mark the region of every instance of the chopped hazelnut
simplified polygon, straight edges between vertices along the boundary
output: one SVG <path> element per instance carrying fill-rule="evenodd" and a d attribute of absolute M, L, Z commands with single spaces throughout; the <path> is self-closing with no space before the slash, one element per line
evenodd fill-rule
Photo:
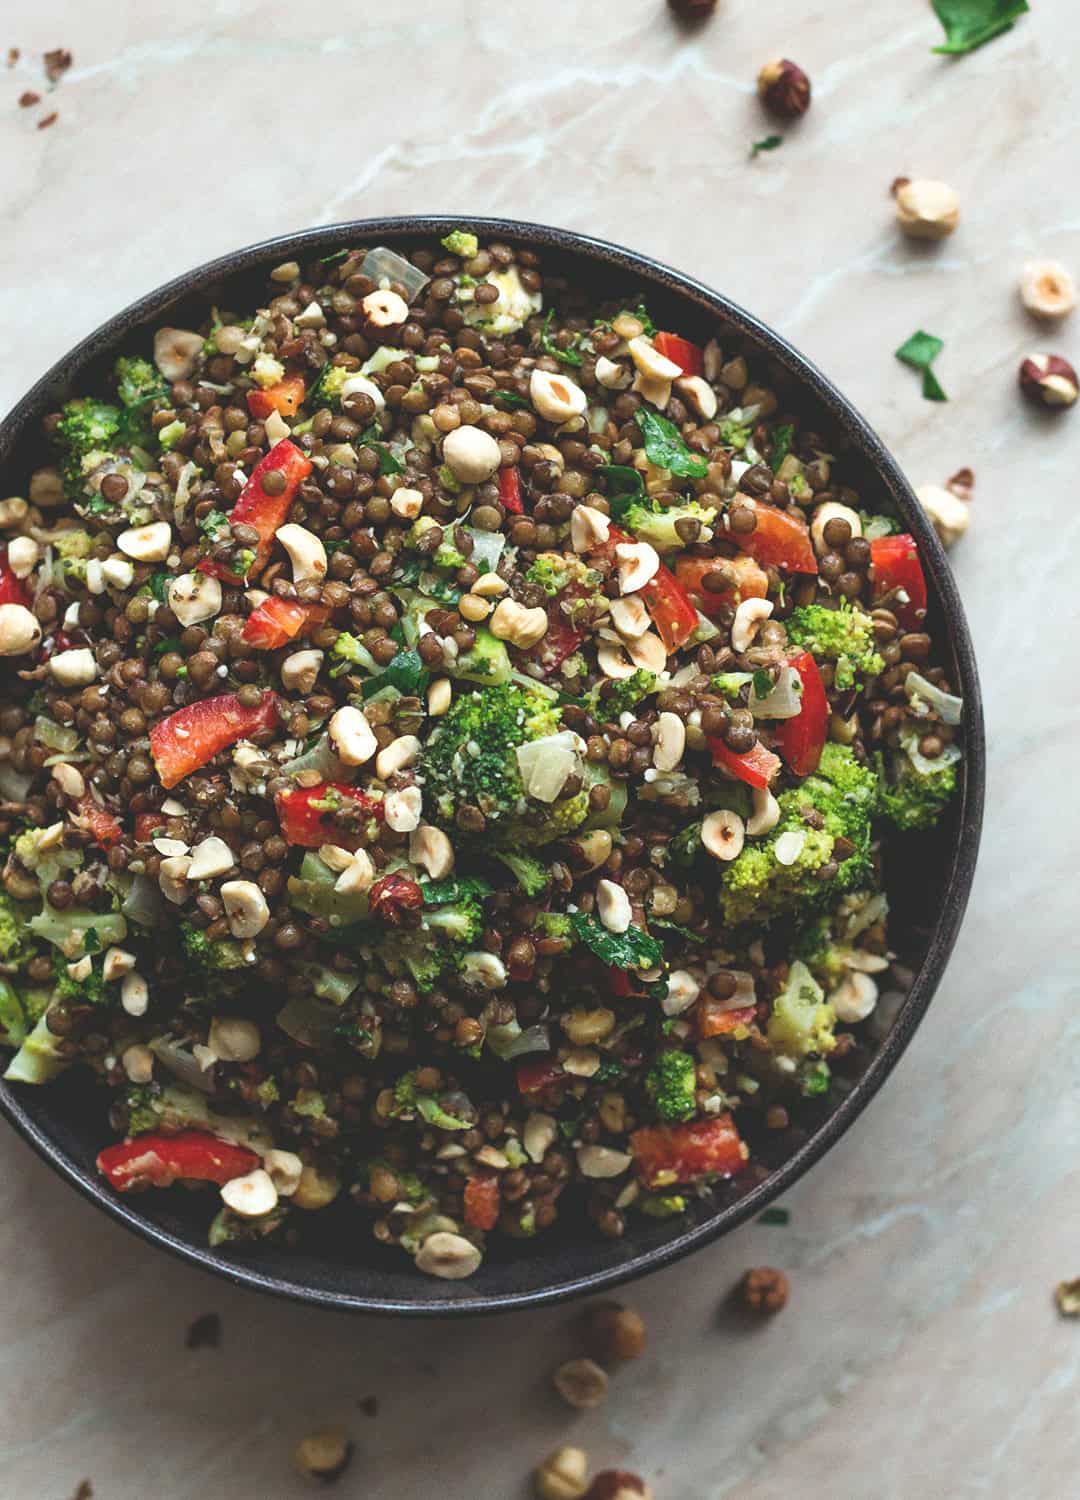
<path fill-rule="evenodd" d="M 1077 400 L 1080 388 L 1076 371 L 1070 363 L 1059 356 L 1039 353 L 1027 356 L 1020 365 L 1019 382 L 1022 393 L 1031 401 L 1053 410 L 1058 410 L 1073 405 Z"/>
<path fill-rule="evenodd" d="M 636 1359 L 643 1353 L 646 1345 L 646 1331 L 643 1319 L 634 1309 L 611 1303 L 604 1303 L 591 1308 L 586 1315 L 584 1326 L 584 1341 L 587 1352 L 600 1364 Z"/>
<path fill-rule="evenodd" d="M 552 1378 L 555 1389 L 567 1404 L 578 1410 L 587 1410 L 595 1408 L 602 1404 L 608 1394 L 608 1377 L 605 1371 L 591 1359 L 580 1358 L 565 1362 L 554 1371 Z"/>
<path fill-rule="evenodd" d="M 809 78 L 803 69 L 789 59 L 777 59 L 765 65 L 759 73 L 757 83 L 759 97 L 766 108 L 777 117 L 788 120 L 797 119 L 806 113 L 811 104 L 811 86 Z"/>
<path fill-rule="evenodd" d="M 741 1297 L 744 1307 L 750 1312 L 761 1315 L 768 1315 L 779 1311 L 786 1305 L 789 1294 L 789 1283 L 785 1274 L 770 1267 L 752 1268 L 746 1272 L 741 1283 Z"/>
<path fill-rule="evenodd" d="M 342 1427 L 335 1425 L 321 1428 L 310 1433 L 298 1443 L 293 1453 L 293 1464 L 299 1472 L 307 1477 L 326 1483 L 339 1479 L 347 1468 L 353 1455 L 353 1445 Z"/>
<path fill-rule="evenodd" d="M 959 221 L 959 198 L 953 189 L 945 183 L 928 179 L 905 180 L 895 189 L 896 216 L 901 229 L 910 237 L 931 240 L 943 239 L 954 231 Z"/>

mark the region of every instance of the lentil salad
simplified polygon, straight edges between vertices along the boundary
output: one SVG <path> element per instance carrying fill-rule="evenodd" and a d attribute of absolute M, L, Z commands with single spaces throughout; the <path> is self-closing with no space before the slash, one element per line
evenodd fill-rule
<path fill-rule="evenodd" d="M 99 1160 L 117 1191 L 184 1180 L 220 1186 L 212 1244 L 293 1230 L 308 1211 L 348 1198 L 429 1274 L 467 1276 L 480 1264 L 486 1236 L 530 1237 L 571 1211 L 618 1236 L 630 1215 L 680 1216 L 717 1180 L 750 1171 L 747 1138 L 785 1122 L 792 1097 L 822 1095 L 889 962 L 876 836 L 881 821 L 928 827 L 955 788 L 959 710 L 925 631 L 926 592 L 915 544 L 838 481 L 825 448 L 739 353 L 653 328 L 643 305 L 595 306 L 571 285 L 543 281 L 537 256 L 460 233 L 402 258 L 379 248 L 274 270 L 263 307 L 215 311 L 203 328 L 157 330 L 152 348 L 118 362 L 114 390 L 71 402 L 47 422 L 59 455 L 0 516 L 8 541 L 0 590 L 0 650 L 13 659 L 0 724 L 6 837 L 3 1014 L 14 1080 L 43 1083 L 78 1062 L 112 1089 L 111 1121 L 122 1141 Z"/>

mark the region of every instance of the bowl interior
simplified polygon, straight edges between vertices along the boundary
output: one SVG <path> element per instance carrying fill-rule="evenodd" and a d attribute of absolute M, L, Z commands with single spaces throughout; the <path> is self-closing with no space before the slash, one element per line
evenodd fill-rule
<path fill-rule="evenodd" d="M 643 293 L 655 322 L 701 342 L 716 336 L 726 353 L 744 351 L 782 394 L 782 408 L 798 411 L 842 462 L 844 481 L 858 489 L 868 509 L 893 512 L 917 538 L 926 564 L 931 597 L 928 627 L 967 705 L 964 785 L 944 821 L 929 834 L 897 838 L 885 847 L 886 886 L 891 904 L 890 932 L 905 986 L 883 1000 L 870 1035 L 848 1056 L 828 1098 L 806 1104 L 788 1128 L 753 1143 L 760 1168 L 738 1184 L 720 1187 L 679 1224 L 633 1221 L 623 1240 L 604 1240 L 569 1203 L 554 1228 L 538 1240 L 490 1249 L 478 1277 L 455 1284 L 419 1276 L 401 1253 L 378 1246 L 347 1204 L 311 1216 L 300 1247 L 266 1244 L 211 1255 L 204 1241 L 209 1212 L 201 1196 L 174 1189 L 123 1201 L 102 1188 L 94 1171 L 94 1155 L 110 1140 L 101 1093 L 87 1076 L 71 1075 L 54 1088 L 0 1087 L 0 1108 L 56 1168 L 115 1217 L 174 1252 L 240 1281 L 281 1294 L 338 1307 L 405 1313 L 479 1312 L 542 1302 L 609 1285 L 660 1266 L 736 1226 L 785 1189 L 844 1132 L 894 1066 L 931 998 L 956 936 L 973 875 L 982 813 L 984 740 L 976 667 L 963 612 L 945 557 L 896 464 L 858 414 L 815 368 L 773 332 L 714 292 L 672 270 L 613 246 L 539 225 L 444 218 L 367 221 L 312 231 L 255 246 L 191 272 L 135 304 L 85 340 L 38 383 L 0 426 L 0 461 L 7 493 L 21 493 L 31 470 L 46 459 L 39 419 L 71 390 L 92 390 L 118 353 L 145 350 L 148 330 L 167 316 L 179 326 L 196 326 L 214 305 L 243 309 L 263 297 L 267 268 L 289 258 L 305 262 L 348 245 L 385 244 L 403 251 L 459 224 L 543 252 L 546 284 L 560 277 L 600 299 Z"/>

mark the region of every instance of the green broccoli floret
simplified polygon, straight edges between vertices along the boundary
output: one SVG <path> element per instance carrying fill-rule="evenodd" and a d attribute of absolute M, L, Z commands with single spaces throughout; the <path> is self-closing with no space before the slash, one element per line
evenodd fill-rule
<path fill-rule="evenodd" d="M 577 940 L 577 933 L 570 915 L 564 913 L 545 911 L 537 914 L 534 924 L 535 929 L 546 937 L 560 939 L 574 944 Z"/>
<path fill-rule="evenodd" d="M 663 507 L 654 501 L 651 505 L 637 501 L 625 509 L 621 524 L 632 531 L 639 539 L 649 543 L 659 552 L 682 550 L 687 544 L 677 531 L 677 523 L 684 520 L 698 521 L 702 527 L 712 527 L 717 515 L 716 509 L 693 500 Z"/>
<path fill-rule="evenodd" d="M 495 852 L 498 859 L 507 866 L 517 879 L 519 887 L 528 898 L 538 896 L 547 888 L 551 881 L 551 875 L 547 866 L 534 856 L 510 851 L 500 850 Z"/>
<path fill-rule="evenodd" d="M 456 570 L 466 565 L 468 560 L 462 552 L 444 540 L 431 556 L 431 561 L 434 567 Z"/>
<path fill-rule="evenodd" d="M 840 982 L 846 970 L 846 958 L 852 949 L 836 942 L 831 915 L 823 913 L 816 916 L 801 929 L 796 946 L 796 954 L 830 991 Z"/>
<path fill-rule="evenodd" d="M 425 765 L 426 787 L 439 819 L 452 827 L 462 805 L 480 809 L 487 821 L 487 837 L 514 825 L 527 805 L 516 753 L 517 747 L 559 731 L 559 714 L 548 699 L 513 685 L 505 684 L 460 695 L 439 723 L 428 742 Z"/>
<path fill-rule="evenodd" d="M 28 915 L 17 905 L 5 891 L 0 890 L 0 961 L 9 964 L 18 964 L 24 956 Z"/>
<path fill-rule="evenodd" d="M 45 828 L 40 827 L 28 829 L 18 835 L 14 844 L 14 856 L 25 868 L 36 875 L 43 891 L 65 871 L 77 869 L 84 861 L 81 850 L 65 848 L 57 836 L 58 830 L 56 824 Z"/>
<path fill-rule="evenodd" d="M 879 786 L 880 812 L 901 831 L 923 830 L 932 827 L 939 819 L 958 786 L 957 762 L 953 760 L 928 761 L 921 757 L 918 766 L 912 759 L 910 754 L 903 751 L 895 756 L 892 766 L 897 778 L 891 782 L 885 779 L 883 769 Z M 884 765 L 879 755 L 879 767 Z"/>
<path fill-rule="evenodd" d="M 424 915 L 424 925 L 428 930 L 444 937 L 453 943 L 466 944 L 474 943 L 480 936 L 484 927 L 483 909 L 475 899 L 464 899 L 459 901 L 440 905 Z"/>
<path fill-rule="evenodd" d="M 660 1053 L 646 1077 L 646 1089 L 652 1098 L 659 1118 L 667 1122 L 684 1122 L 696 1115 L 696 1066 L 692 1055 L 678 1051 L 665 1051 Z"/>
<path fill-rule="evenodd" d="M 471 1129 L 471 1122 L 449 1114 L 434 1096 L 418 1091 L 415 1071 L 400 1076 L 394 1086 L 393 1114 L 409 1118 L 418 1113 L 426 1123 L 440 1129 L 457 1131 Z"/>
<path fill-rule="evenodd" d="M 170 386 L 152 363 L 142 358 L 131 358 L 122 356 L 116 362 L 114 369 L 119 399 L 123 407 L 129 409 L 145 407 L 159 400 L 163 402 L 170 400 Z"/>
<path fill-rule="evenodd" d="M 128 1114 L 127 1135 L 134 1136 L 159 1129 L 162 1115 L 154 1108 L 154 1101 L 157 1095 L 149 1085 L 129 1088 L 124 1096 Z"/>
<path fill-rule="evenodd" d="M 183 922 L 180 927 L 180 939 L 185 956 L 203 973 L 238 970 L 247 966 L 240 943 L 230 939 L 208 940 L 206 933 Z"/>
<path fill-rule="evenodd" d="M 835 662 L 835 686 L 843 692 L 855 685 L 857 676 L 874 677 L 884 670 L 884 660 L 875 647 L 871 617 L 843 600 L 837 609 L 829 609 L 822 605 L 796 607 L 786 622 L 789 640 L 819 656 Z"/>
<path fill-rule="evenodd" d="M 538 555 L 526 574 L 527 580 L 541 587 L 548 597 L 555 597 L 572 583 L 581 585 L 590 592 L 594 592 L 599 581 L 598 575 L 581 559 L 571 554 L 549 551 Z"/>
<path fill-rule="evenodd" d="M 898 524 L 893 518 L 883 515 L 860 510 L 859 514 L 862 525 L 862 535 L 868 540 L 878 539 L 897 533 L 900 528 Z"/>
<path fill-rule="evenodd" d="M 187 432 L 186 424 L 178 418 L 159 428 L 156 435 L 160 447 L 167 452 L 171 451 Z"/>
<path fill-rule="evenodd" d="M 870 870 L 871 821 L 877 806 L 877 778 L 870 768 L 858 764 L 850 748 L 829 742 L 824 748 L 818 770 L 779 796 L 780 819 L 768 837 L 748 842 L 723 875 L 722 900 L 726 920 L 733 924 L 751 920 L 766 921 L 779 914 L 802 908 L 814 910 L 831 897 L 864 881 Z M 783 863 L 776 859 L 776 842 L 788 833 L 802 836 L 794 861 Z M 842 862 L 832 860 L 836 840 L 843 837 L 855 847 Z M 819 828 L 809 826 L 803 815 L 805 810 L 817 813 L 824 824 Z M 835 862 L 837 872 L 823 879 L 817 871 Z"/>
<path fill-rule="evenodd" d="M 475 234 L 461 230 L 454 230 L 441 240 L 441 244 L 451 253 L 465 259 L 472 259 L 477 256 L 479 248 L 478 238 Z"/>
<path fill-rule="evenodd" d="M 96 467 L 96 463 L 88 465 L 86 461 L 92 457 L 105 460 L 121 426 L 121 411 L 115 406 L 83 396 L 68 402 L 62 409 L 60 419 L 53 432 L 53 437 L 60 450 L 61 460 L 60 467 L 66 490 L 70 498 L 78 498 L 82 493 L 84 477 L 89 467 Z"/>
<path fill-rule="evenodd" d="M 454 677 L 484 685 L 500 686 L 509 682 L 512 666 L 505 643 L 484 626 L 479 626 L 475 632 L 475 644 L 470 650 L 458 656 L 448 669 Z"/>
<path fill-rule="evenodd" d="M 347 379 L 355 372 L 338 365 L 328 363 L 323 366 L 318 377 L 306 394 L 304 405 L 312 412 L 324 407 L 336 412 L 340 411 L 343 387 Z"/>
<path fill-rule="evenodd" d="M 69 974 L 66 966 L 60 966 L 57 976 L 54 991 L 54 998 L 59 1001 L 77 1004 L 102 1005 L 119 996 L 115 986 L 111 993 L 106 991 L 101 972 L 95 969 L 83 980 L 75 980 Z"/>
<path fill-rule="evenodd" d="M 826 1054 L 832 1051 L 836 1044 L 833 1032 L 836 1020 L 832 1007 L 825 1001 L 823 990 L 804 963 L 797 961 L 791 965 L 787 982 L 774 1002 L 766 1033 L 769 1042 L 775 1051 L 789 1057 L 802 1058 L 810 1054 Z"/>
<path fill-rule="evenodd" d="M 592 713 L 603 720 L 617 720 L 623 712 L 630 712 L 644 699 L 656 690 L 657 676 L 651 670 L 638 668 L 628 677 L 611 683 L 610 690 L 601 694 L 598 687 L 587 694 L 587 706 Z"/>
<path fill-rule="evenodd" d="M 337 660 L 331 671 L 330 676 L 335 676 L 348 670 L 349 665 L 356 665 L 373 674 L 377 674 L 380 670 L 379 666 L 372 655 L 358 638 L 346 632 L 341 632 L 337 637 L 331 649 L 331 657 Z"/>
<path fill-rule="evenodd" d="M 170 387 L 154 366 L 146 359 L 121 357 L 117 360 L 114 371 L 119 399 L 122 409 L 119 439 L 122 445 L 148 447 L 153 443 L 154 434 L 150 419 L 155 409 L 170 403 L 171 397 Z"/>

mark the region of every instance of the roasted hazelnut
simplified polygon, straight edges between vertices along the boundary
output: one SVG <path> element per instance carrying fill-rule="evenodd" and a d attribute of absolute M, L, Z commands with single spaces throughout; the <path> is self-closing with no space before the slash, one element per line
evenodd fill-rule
<path fill-rule="evenodd" d="M 717 0 L 668 0 L 669 7 L 675 15 L 684 20 L 695 21 L 703 20 L 715 11 L 717 4 Z"/>
<path fill-rule="evenodd" d="M 1034 316 L 1045 321 L 1056 321 L 1065 317 L 1075 309 L 1078 299 L 1076 283 L 1068 269 L 1058 261 L 1028 261 L 1024 267 L 1020 285 L 1021 300 L 1025 309 Z"/>
<path fill-rule="evenodd" d="M 565 1445 L 551 1453 L 534 1471 L 535 1490 L 540 1500 L 581 1500 L 588 1488 L 588 1457 L 582 1449 Z"/>
<path fill-rule="evenodd" d="M 766 64 L 759 73 L 757 83 L 759 96 L 766 109 L 779 118 L 787 120 L 797 119 L 806 113 L 811 104 L 811 84 L 808 76 L 801 68 L 789 59 L 779 59 Z"/>
<path fill-rule="evenodd" d="M 608 1376 L 592 1359 L 581 1358 L 565 1362 L 555 1371 L 552 1378 L 556 1390 L 569 1405 L 579 1410 L 587 1410 L 597 1407 L 606 1399 L 608 1388 Z"/>
<path fill-rule="evenodd" d="M 341 1426 L 329 1426 L 314 1431 L 300 1441 L 294 1450 L 293 1461 L 297 1471 L 307 1477 L 328 1483 L 340 1478 L 350 1463 L 354 1447 Z"/>
<path fill-rule="evenodd" d="M 652 1500 L 651 1488 L 638 1476 L 629 1472 L 612 1470 L 602 1472 L 595 1477 L 585 1500 Z"/>
<path fill-rule="evenodd" d="M 1028 356 L 1022 361 L 1019 372 L 1020 389 L 1028 399 L 1049 409 L 1056 410 L 1074 405 L 1080 393 L 1080 383 L 1075 369 L 1069 362 L 1057 355 L 1036 353 Z"/>
<path fill-rule="evenodd" d="M 646 1343 L 646 1331 L 644 1321 L 634 1309 L 606 1302 L 588 1310 L 583 1328 L 583 1339 L 587 1353 L 602 1365 L 638 1358 L 644 1351 Z"/>
<path fill-rule="evenodd" d="M 909 237 L 930 240 L 941 239 L 952 233 L 958 225 L 960 208 L 958 194 L 944 182 L 926 179 L 899 179 L 893 184 L 897 223 Z"/>
<path fill-rule="evenodd" d="M 766 1267 L 748 1269 L 743 1278 L 740 1287 L 742 1302 L 747 1311 L 760 1315 L 768 1315 L 780 1311 L 787 1303 L 789 1292 L 789 1283 L 783 1272 Z"/>

